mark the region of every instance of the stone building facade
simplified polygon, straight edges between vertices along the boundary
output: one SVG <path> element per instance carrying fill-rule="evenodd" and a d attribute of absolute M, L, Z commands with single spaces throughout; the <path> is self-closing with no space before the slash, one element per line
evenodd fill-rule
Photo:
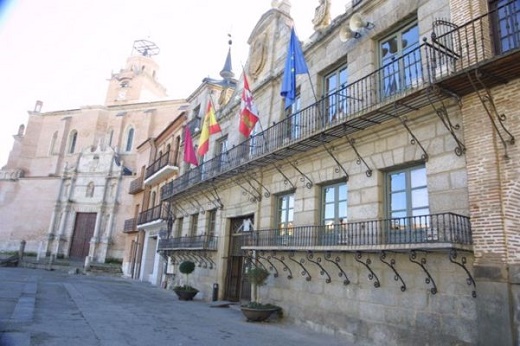
<path fill-rule="evenodd" d="M 429 344 L 518 344 L 520 339 L 518 271 L 519 153 L 515 141 L 520 127 L 518 106 L 520 1 L 410 0 L 349 0 L 342 15 L 329 19 L 330 1 L 321 1 L 314 14 L 315 33 L 301 45 L 309 73 L 296 74 L 295 101 L 288 109 L 280 93 L 293 23 L 290 1 L 272 1 L 272 8 L 262 15 L 249 36 L 250 53 L 245 69 L 260 118 L 251 136 L 245 137 L 238 132 L 244 75 L 234 81 L 229 56 L 220 80 L 207 79 L 184 101 L 131 102 L 129 84 L 145 76 L 148 84 L 155 78 L 155 66 L 138 68 L 151 57 L 142 55 L 112 79 L 106 106 L 50 113 L 31 112 L 27 130 L 21 127 L 0 184 L 0 213 L 15 215 L 0 234 L 12 248 L 17 234 L 25 234 L 34 249 L 43 238 L 48 251 L 70 255 L 77 215 L 94 213 L 89 227 L 94 233 L 88 247 L 88 256 L 99 259 L 122 256 L 125 275 L 167 286 L 184 283 L 177 266 L 186 259 L 198 263 L 189 283 L 200 290 L 199 299 L 249 300 L 253 294 L 245 272 L 256 265 L 271 272 L 266 285 L 258 289 L 262 301 L 281 306 L 286 320 L 326 333 L 336 333 L 351 342 L 368 342 L 378 345 Z M 207 100 L 212 99 L 221 131 L 210 136 L 210 150 L 193 166 L 180 160 L 185 149 L 185 127 L 189 128 L 196 144 Z M 31 210 L 38 222 L 32 227 L 21 221 L 34 199 L 35 191 L 41 208 Z M 134 146 L 125 152 L 130 127 L 136 129 Z M 53 132 L 58 127 L 58 155 L 52 154 Z M 82 151 L 66 154 L 74 137 Z M 148 89 L 157 95 L 162 89 L 157 85 Z"/>
<path fill-rule="evenodd" d="M 265 267 L 271 274 L 266 285 L 260 288 L 261 300 L 282 306 L 286 319 L 326 333 L 336 333 L 353 342 L 369 339 L 373 344 L 515 344 L 519 343 L 517 254 L 518 178 L 518 148 L 513 144 L 519 128 L 516 94 L 518 89 L 518 29 L 520 5 L 519 1 L 360 1 L 347 2 L 345 13 L 323 25 L 302 46 L 309 73 L 296 75 L 296 102 L 287 110 L 280 94 L 292 23 L 289 1 L 274 2 L 271 10 L 263 14 L 249 37 L 250 56 L 245 68 L 260 118 L 252 137 L 244 138 L 238 131 L 243 75 L 230 101 L 217 112 L 222 132 L 211 137 L 210 152 L 201 158 L 198 166 L 183 167 L 179 176 L 161 188 L 161 199 L 170 203 L 175 220 L 168 238 L 159 240 L 158 249 L 171 261 L 170 272 L 176 273 L 178 263 L 190 259 L 199 263 L 189 282 L 201 291 L 201 298 L 208 300 L 218 286 L 218 298 L 243 302 L 251 298 L 251 288 L 244 273 L 253 266 Z M 195 228 L 198 236 L 215 234 L 217 244 L 194 241 L 191 245 L 180 241 Z M 225 141 L 227 150 L 223 152 L 221 142 Z"/>

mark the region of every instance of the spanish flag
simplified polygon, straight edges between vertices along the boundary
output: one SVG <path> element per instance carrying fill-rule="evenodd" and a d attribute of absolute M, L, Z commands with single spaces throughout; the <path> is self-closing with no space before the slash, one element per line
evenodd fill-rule
<path fill-rule="evenodd" d="M 217 133 L 222 131 L 216 119 L 216 117 L 211 100 L 209 100 L 200 135 L 197 153 L 201 156 L 205 155 L 209 149 L 209 139 L 210 135 Z"/>

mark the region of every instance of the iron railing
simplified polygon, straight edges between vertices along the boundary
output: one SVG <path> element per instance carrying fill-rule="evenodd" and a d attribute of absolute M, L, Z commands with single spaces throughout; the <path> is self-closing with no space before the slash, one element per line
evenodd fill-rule
<path fill-rule="evenodd" d="M 167 152 L 163 154 L 150 165 L 146 168 L 145 179 L 147 179 L 168 165 L 177 166 L 177 162 L 173 159 L 170 158 L 170 155 L 171 151 L 167 151 Z"/>
<path fill-rule="evenodd" d="M 143 182 L 144 180 L 142 175 L 130 182 L 129 194 L 136 194 L 143 191 L 144 189 Z"/>
<path fill-rule="evenodd" d="M 472 245 L 472 238 L 470 222 L 468 217 L 451 213 L 429 215 L 346 223 L 316 226 L 301 226 L 290 228 L 260 230 L 242 233 L 233 237 L 240 240 L 234 242 L 235 248 L 232 253 L 239 253 L 243 248 L 252 249 L 258 248 L 311 250 L 319 248 L 348 250 L 350 248 L 356 250 L 378 246 L 382 248 L 386 246 L 393 249 L 416 247 L 427 247 L 431 244 L 437 244 L 437 247 L 450 247 L 456 244 L 463 245 Z"/>
<path fill-rule="evenodd" d="M 396 117 L 387 111 L 388 105 L 427 88 L 433 84 L 464 73 L 496 57 L 519 49 L 520 42 L 509 43 L 506 49 L 500 48 L 501 42 L 500 37 L 496 38 L 495 19 L 502 7 L 460 26 L 453 25 L 453 29 L 444 31 L 440 34 L 433 33 L 431 42 L 426 39 L 414 49 L 338 91 L 323 97 L 315 103 L 286 118 L 213 158 L 188 171 L 163 187 L 161 191 L 161 199 L 168 199 L 204 181 L 209 181 L 218 176 L 232 172 L 238 172 L 240 167 L 251 161 L 266 162 L 278 160 L 273 153 L 289 148 L 301 142 L 307 143 L 308 147 L 316 146 L 329 140 L 325 134 L 336 128 L 362 129 Z M 515 35 L 519 37 L 519 28 L 513 28 Z M 369 119 L 366 115 L 380 112 Z M 513 2 L 505 6 L 515 6 Z"/>
<path fill-rule="evenodd" d="M 124 221 L 124 225 L 123 232 L 127 233 L 136 231 L 137 222 L 136 218 L 132 218 Z"/>
<path fill-rule="evenodd" d="M 144 211 L 139 214 L 138 221 L 138 225 L 140 225 L 160 220 L 167 220 L 168 216 L 168 208 L 161 205 L 159 205 Z"/>
<path fill-rule="evenodd" d="M 200 235 L 198 236 L 189 236 L 172 238 L 160 239 L 158 246 L 158 250 L 181 250 L 190 249 L 217 250 L 218 241 L 218 237 L 214 236 L 206 235 Z"/>

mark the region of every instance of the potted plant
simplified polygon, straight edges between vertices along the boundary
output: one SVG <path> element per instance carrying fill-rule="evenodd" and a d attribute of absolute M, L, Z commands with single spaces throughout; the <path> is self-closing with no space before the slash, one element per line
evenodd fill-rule
<path fill-rule="evenodd" d="M 258 287 L 265 285 L 266 280 L 270 274 L 266 269 L 255 265 L 246 272 L 246 276 L 253 286 L 253 300 L 241 306 L 241 310 L 248 321 L 257 322 L 263 321 L 269 318 L 272 313 L 281 311 L 281 307 L 271 304 L 265 304 L 260 302 L 258 298 Z"/>
<path fill-rule="evenodd" d="M 199 292 L 197 289 L 189 285 L 189 275 L 194 271 L 195 267 L 195 262 L 187 260 L 182 262 L 179 266 L 179 271 L 186 275 L 186 283 L 183 285 L 174 286 L 173 291 L 178 295 L 179 300 L 183 300 L 187 301 L 189 300 L 193 300 L 194 296 Z"/>

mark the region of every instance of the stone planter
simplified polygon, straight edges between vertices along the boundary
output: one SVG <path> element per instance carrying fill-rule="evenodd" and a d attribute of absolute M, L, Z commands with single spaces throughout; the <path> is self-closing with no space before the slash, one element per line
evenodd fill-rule
<path fill-rule="evenodd" d="M 271 314 L 280 310 L 281 309 L 276 307 L 272 308 L 252 308 L 244 306 L 242 306 L 241 309 L 242 312 L 246 318 L 248 322 L 259 322 L 267 320 L 271 315 Z"/>
<path fill-rule="evenodd" d="M 190 290 L 178 289 L 174 289 L 174 291 L 180 300 L 186 301 L 190 301 L 193 300 L 193 299 L 198 292 L 198 290 L 194 289 Z"/>

